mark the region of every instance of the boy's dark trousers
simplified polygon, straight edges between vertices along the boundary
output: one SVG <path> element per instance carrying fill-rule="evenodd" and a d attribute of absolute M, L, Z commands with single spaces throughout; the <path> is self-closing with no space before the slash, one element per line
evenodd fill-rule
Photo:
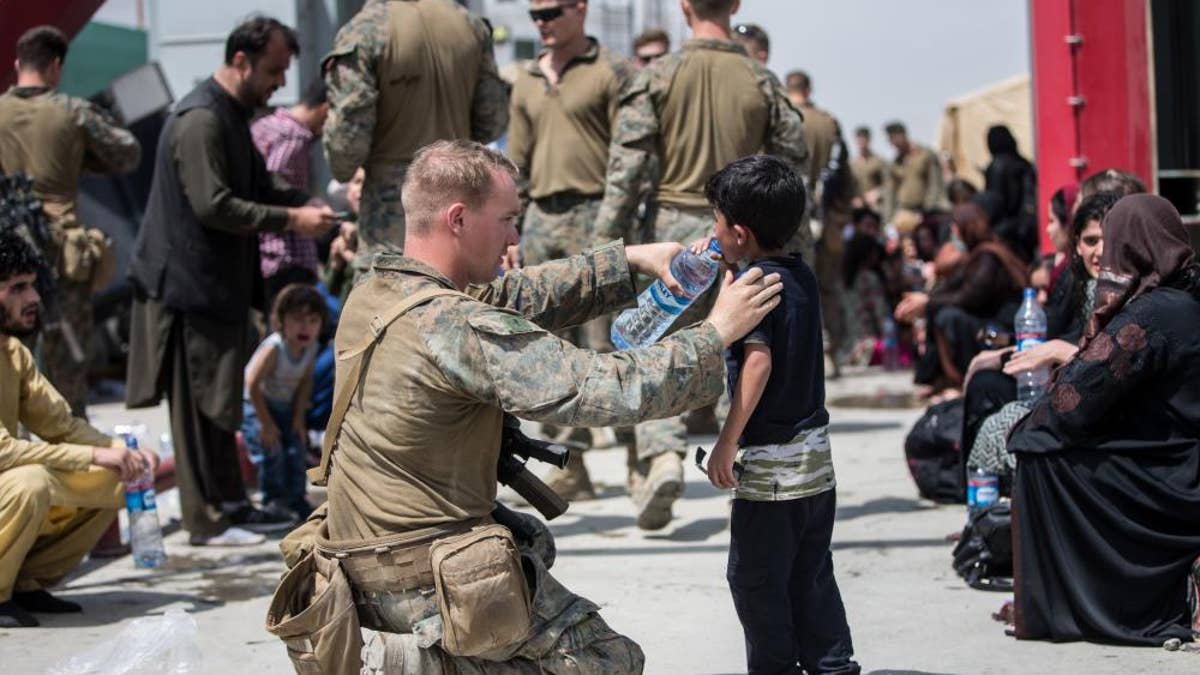
<path fill-rule="evenodd" d="M 834 575 L 830 545 L 836 505 L 836 491 L 830 490 L 814 496 L 787 501 L 763 502 L 734 499 L 731 526 L 732 533 L 727 575 L 737 612 L 744 630 L 749 674 L 799 674 L 802 668 L 810 675 L 821 673 L 858 674 L 861 667 L 852 660 L 853 648 L 844 607 Z"/>

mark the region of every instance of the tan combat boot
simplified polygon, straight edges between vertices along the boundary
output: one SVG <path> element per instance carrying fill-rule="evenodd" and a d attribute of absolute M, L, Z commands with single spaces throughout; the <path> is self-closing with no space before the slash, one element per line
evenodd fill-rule
<path fill-rule="evenodd" d="M 672 503 L 682 495 L 684 488 L 682 461 L 676 452 L 666 452 L 649 459 L 649 467 L 644 479 L 632 481 L 633 487 L 632 496 L 636 510 L 638 527 L 645 530 L 656 530 L 664 528 L 672 518 Z"/>
<path fill-rule="evenodd" d="M 591 500 L 596 498 L 596 493 L 583 460 L 582 451 L 575 449 L 571 449 L 565 469 L 553 468 L 544 481 L 553 491 L 565 500 L 573 502 Z"/>

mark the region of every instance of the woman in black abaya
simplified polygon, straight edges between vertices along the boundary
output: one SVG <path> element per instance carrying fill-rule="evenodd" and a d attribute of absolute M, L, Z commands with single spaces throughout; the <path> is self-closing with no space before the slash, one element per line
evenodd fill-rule
<path fill-rule="evenodd" d="M 1076 640 L 1157 645 L 1170 638 L 1192 639 L 1186 595 L 1188 571 L 1200 552 L 1200 273 L 1179 215 L 1167 200 L 1151 195 L 1132 195 L 1120 200 L 1103 221 L 1104 246 L 1095 308 L 1078 355 L 1057 373 L 1055 383 L 1011 433 L 1008 450 L 1018 453 L 1014 524 L 1017 638 L 1025 639 Z"/>

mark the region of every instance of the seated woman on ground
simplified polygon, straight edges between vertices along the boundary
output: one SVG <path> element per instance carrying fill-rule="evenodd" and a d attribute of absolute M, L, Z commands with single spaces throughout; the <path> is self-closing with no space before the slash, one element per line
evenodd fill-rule
<path fill-rule="evenodd" d="M 968 471 L 980 468 L 999 476 L 1008 476 L 1015 465 L 1015 459 L 1005 451 L 1006 436 L 1014 423 L 1029 411 L 1028 404 L 1016 400 L 1016 375 L 1021 372 L 1042 368 L 1054 369 L 1074 357 L 1086 322 L 1094 307 L 1095 288 L 1103 242 L 1100 223 L 1122 195 L 1110 192 L 1096 194 L 1084 202 L 1077 211 L 1068 235 L 1075 251 L 1046 305 L 1048 341 L 1018 354 L 1013 347 L 980 352 L 972 361 L 968 370 L 964 401 L 964 428 L 961 447 L 969 452 L 967 462 Z"/>
<path fill-rule="evenodd" d="M 919 396 L 945 390 L 956 395 L 971 360 L 981 349 L 977 334 L 991 323 L 1011 329 L 1013 315 L 1020 302 L 1022 289 L 1027 281 L 1028 269 L 1006 245 L 991 232 L 986 214 L 978 204 L 970 203 L 955 208 L 953 215 L 954 225 L 967 250 L 967 257 L 957 272 L 937 285 L 929 295 L 908 294 L 896 309 L 896 318 L 901 321 L 911 321 L 924 313 L 927 323 L 925 350 L 917 366 L 915 378 Z"/>
<path fill-rule="evenodd" d="M 845 315 L 847 319 L 847 362 L 856 365 L 869 365 L 877 351 L 881 352 L 877 347 L 884 335 L 886 322 L 890 319 L 891 307 L 887 295 L 882 264 L 887 251 L 874 237 L 858 233 L 847 243 L 842 262 L 843 270 Z"/>
<path fill-rule="evenodd" d="M 1154 195 L 1131 195 L 1120 200 L 1106 216 L 1094 311 L 1076 356 L 1059 370 L 1047 394 L 1038 399 L 1009 436 L 1009 451 L 1018 455 L 1014 509 L 1016 636 L 1023 639 L 1077 640 L 1156 645 L 1172 638 L 1192 640 L 1186 593 L 1188 575 L 1200 551 L 1200 327 L 1200 277 L 1188 233 L 1173 205 Z"/>

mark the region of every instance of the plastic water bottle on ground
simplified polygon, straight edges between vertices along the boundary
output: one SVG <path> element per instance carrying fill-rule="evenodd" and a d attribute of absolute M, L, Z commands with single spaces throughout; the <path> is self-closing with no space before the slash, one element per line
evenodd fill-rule
<path fill-rule="evenodd" d="M 140 476 L 126 483 L 125 492 L 129 522 L 130 544 L 135 565 L 140 568 L 153 568 L 161 566 L 166 562 L 166 555 L 157 511 L 154 484 L 154 474 L 149 465 L 145 465 Z M 134 427 L 118 426 L 114 432 L 122 438 L 131 452 L 139 448 L 138 435 Z"/>
<path fill-rule="evenodd" d="M 999 478 L 982 468 L 976 468 L 970 474 L 968 478 L 967 501 L 969 510 L 973 510 L 986 507 L 996 503 L 999 499 Z"/>
<path fill-rule="evenodd" d="M 900 365 L 900 356 L 897 330 L 895 322 L 890 316 L 884 318 L 882 341 L 883 343 L 883 366 L 886 371 L 894 371 L 899 369 Z"/>
<path fill-rule="evenodd" d="M 681 295 L 673 294 L 662 280 L 657 280 L 638 297 L 638 307 L 624 310 L 613 323 L 610 336 L 618 351 L 649 346 L 659 339 L 670 327 L 684 310 L 711 285 L 719 273 L 720 261 L 712 258 L 712 254 L 721 255 L 720 243 L 714 238 L 710 242 L 708 249 L 702 255 L 697 255 L 686 249 L 674 257 L 670 265 L 671 273 L 684 289 Z"/>
<path fill-rule="evenodd" d="M 1026 351 L 1044 343 L 1046 339 L 1047 321 L 1045 313 L 1036 300 L 1036 290 L 1032 288 L 1025 288 L 1023 302 L 1014 319 L 1018 351 Z M 1018 400 L 1025 402 L 1033 401 L 1043 393 L 1049 380 L 1049 370 L 1043 367 L 1017 373 Z"/>

